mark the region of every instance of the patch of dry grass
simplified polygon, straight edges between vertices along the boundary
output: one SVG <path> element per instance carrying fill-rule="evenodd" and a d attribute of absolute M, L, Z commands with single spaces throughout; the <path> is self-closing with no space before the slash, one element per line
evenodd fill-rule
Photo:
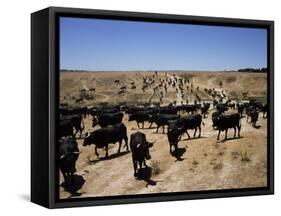
<path fill-rule="evenodd" d="M 243 154 L 243 152 L 240 152 L 241 161 L 244 162 L 250 162 L 250 157 L 249 159 L 248 154 L 246 150 Z"/>
<path fill-rule="evenodd" d="M 152 160 L 151 162 L 151 166 L 153 175 L 157 175 L 161 173 L 162 171 L 159 165 L 160 165 L 160 162 L 156 160 Z"/>
<path fill-rule="evenodd" d="M 223 168 L 223 163 L 219 162 L 221 163 L 210 162 L 210 164 L 213 168 L 214 170 L 218 170 Z"/>

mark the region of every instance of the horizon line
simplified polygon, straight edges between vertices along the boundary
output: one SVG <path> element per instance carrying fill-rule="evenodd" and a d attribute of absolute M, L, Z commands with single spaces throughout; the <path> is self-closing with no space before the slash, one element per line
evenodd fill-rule
<path fill-rule="evenodd" d="M 91 72 L 140 72 L 138 71 L 147 72 L 170 72 L 174 71 L 175 72 L 179 71 L 186 72 L 184 71 L 197 72 L 242 72 L 238 70 L 245 70 L 249 69 L 256 70 L 264 69 L 268 70 L 268 68 L 267 67 L 255 68 L 247 67 L 249 68 L 233 69 L 227 70 L 229 69 L 221 70 L 212 70 L 194 69 L 172 69 L 164 70 L 166 69 L 156 70 L 152 69 L 144 70 L 146 69 L 132 70 L 94 70 L 76 69 L 58 69 L 61 71 L 76 72 L 74 71 Z M 258 72 L 262 72 L 264 71 L 260 71 Z M 249 70 L 248 72 L 250 72 Z"/>

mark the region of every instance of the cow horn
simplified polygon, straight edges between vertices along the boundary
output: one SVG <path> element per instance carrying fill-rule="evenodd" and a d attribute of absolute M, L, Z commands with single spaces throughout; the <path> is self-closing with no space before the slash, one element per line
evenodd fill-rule
<path fill-rule="evenodd" d="M 80 154 L 82 152 L 79 151 L 77 152 L 73 152 L 73 154 Z"/>
<path fill-rule="evenodd" d="M 141 144 L 142 143 L 138 143 L 136 147 L 137 148 L 139 148 Z"/>
<path fill-rule="evenodd" d="M 60 158 L 61 159 L 65 158 L 66 155 L 61 155 Z"/>

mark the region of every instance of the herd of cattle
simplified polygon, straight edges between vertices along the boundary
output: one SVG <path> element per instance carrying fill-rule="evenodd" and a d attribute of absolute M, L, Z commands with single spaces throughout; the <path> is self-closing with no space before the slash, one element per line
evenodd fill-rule
<path fill-rule="evenodd" d="M 233 107 L 233 102 L 229 101 L 223 103 L 215 101 L 211 104 L 206 102 L 193 104 L 185 104 L 176 106 L 172 104 L 167 106 L 141 105 L 113 105 L 99 106 L 90 108 L 84 107 L 73 108 L 65 107 L 60 107 L 59 134 L 59 159 L 60 169 L 64 177 L 65 181 L 68 185 L 73 183 L 71 179 L 76 171 L 76 162 L 79 156 L 80 151 L 76 139 L 78 137 L 83 139 L 83 146 L 91 145 L 95 145 L 95 154 L 99 157 L 98 149 L 105 148 L 106 153 L 105 157 L 108 158 L 108 148 L 109 144 L 119 143 L 118 154 L 121 150 L 122 142 L 126 142 L 124 146 L 128 152 L 131 151 L 134 170 L 134 176 L 137 176 L 137 168 L 139 164 L 139 172 L 141 172 L 142 165 L 146 166 L 145 160 L 150 159 L 149 148 L 152 147 L 154 142 L 147 141 L 145 133 L 139 131 L 132 133 L 129 141 L 126 126 L 123 122 L 124 115 L 128 115 L 128 121 L 135 121 L 140 131 L 144 127 L 145 123 L 148 123 L 148 129 L 153 129 L 152 125 L 156 125 L 156 134 L 162 126 L 162 133 L 165 134 L 165 125 L 167 128 L 167 141 L 170 147 L 170 153 L 173 155 L 178 153 L 178 144 L 183 134 L 187 134 L 190 139 L 189 130 L 194 130 L 194 138 L 198 132 L 198 137 L 201 137 L 201 124 L 204 125 L 203 119 L 206 118 L 212 105 L 215 110 L 211 116 L 214 130 L 218 130 L 217 140 L 219 140 L 221 131 L 225 131 L 225 140 L 227 140 L 227 135 L 228 129 L 234 128 L 234 137 L 236 137 L 236 131 L 239 138 L 240 137 L 241 125 L 241 118 L 245 112 L 248 121 L 255 127 L 259 116 L 259 112 L 262 112 L 263 119 L 267 117 L 268 106 L 253 100 L 246 103 L 236 103 Z M 83 133 L 85 128 L 84 123 L 84 118 L 91 116 L 93 129 L 91 133 Z M 230 109 L 234 111 L 230 114 L 224 113 Z"/>
<path fill-rule="evenodd" d="M 155 72 L 148 75 L 143 76 L 139 74 L 142 78 L 137 81 L 130 81 L 129 83 L 119 79 L 115 79 L 113 83 L 113 88 L 114 94 L 122 97 L 139 92 L 146 96 L 147 92 L 150 97 L 147 104 L 161 105 L 165 104 L 164 98 L 171 93 L 177 93 L 174 101 L 170 103 L 171 105 L 182 104 L 187 104 L 191 101 L 202 103 L 203 98 L 211 98 L 221 103 L 222 101 L 227 99 L 226 91 L 213 88 L 203 88 L 199 86 L 195 86 L 192 82 L 192 76 L 184 76 L 182 77 L 174 73 L 169 75 L 167 72 L 159 74 L 156 70 Z M 76 104 L 81 104 L 85 101 L 91 101 L 96 100 L 96 93 L 100 94 L 99 89 L 95 83 L 95 87 L 88 88 L 83 81 L 83 86 L 78 97 L 73 96 L 69 98 L 70 94 L 68 93 L 62 97 L 63 101 L 67 99 L 74 100 Z M 243 92 L 242 96 L 247 98 L 248 92 Z M 220 81 L 219 85 L 221 89 L 224 82 Z M 235 106 L 232 102 L 229 106 Z M 67 105 L 67 102 L 62 104 Z"/>

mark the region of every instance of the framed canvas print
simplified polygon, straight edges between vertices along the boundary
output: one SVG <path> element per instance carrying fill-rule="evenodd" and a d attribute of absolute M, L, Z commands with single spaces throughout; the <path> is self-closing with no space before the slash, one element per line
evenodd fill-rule
<path fill-rule="evenodd" d="M 51 7 L 31 14 L 31 60 L 32 131 L 31 156 L 31 201 L 50 208 L 194 199 L 273 194 L 273 160 L 273 134 L 274 120 L 273 116 L 274 28 L 273 21 L 219 18 L 83 9 Z"/>

